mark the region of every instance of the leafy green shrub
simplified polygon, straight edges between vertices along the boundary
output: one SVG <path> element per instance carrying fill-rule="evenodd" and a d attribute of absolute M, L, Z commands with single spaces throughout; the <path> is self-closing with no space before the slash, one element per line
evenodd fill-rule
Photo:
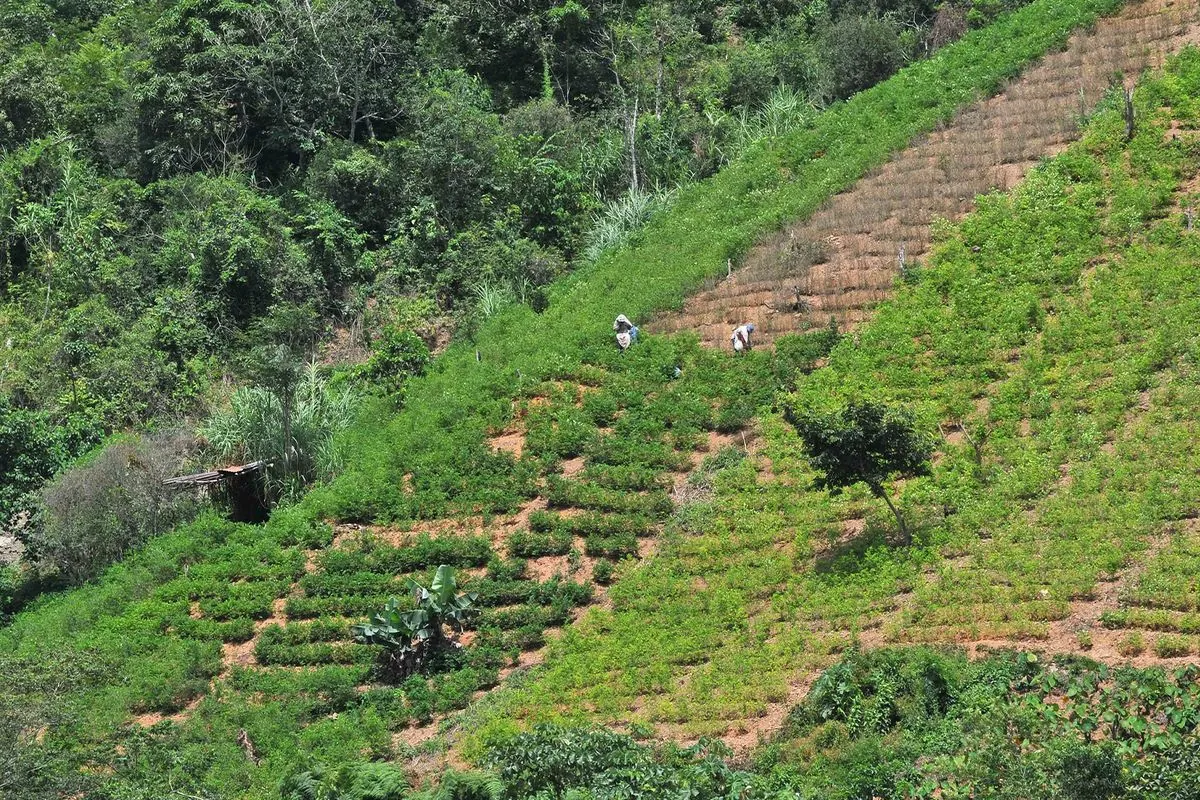
<path fill-rule="evenodd" d="M 651 523 L 643 516 L 634 516 L 619 514 L 607 514 L 587 513 L 564 520 L 562 524 L 575 536 L 586 537 L 596 535 L 607 536 L 629 535 L 627 536 L 642 537 L 651 534 L 653 530 Z"/>
<path fill-rule="evenodd" d="M 554 530 L 559 523 L 560 518 L 556 515 L 545 511 L 538 510 L 531 513 L 529 517 L 529 524 L 530 530 L 536 533 L 548 533 Z"/>
<path fill-rule="evenodd" d="M 664 482 L 660 471 L 639 466 L 592 465 L 583 472 L 584 477 L 602 487 L 630 492 L 639 492 L 663 488 Z"/>
<path fill-rule="evenodd" d="M 279 791 L 281 800 L 403 800 L 408 797 L 410 789 L 405 771 L 390 764 L 365 762 L 343 765 L 332 769 L 321 765 L 291 774 L 281 782 Z"/>
<path fill-rule="evenodd" d="M 513 608 L 488 611 L 481 614 L 477 623 L 480 628 L 492 627 L 501 630 L 512 630 L 529 626 L 543 628 L 547 625 L 548 613 L 539 605 L 524 605 Z"/>
<path fill-rule="evenodd" d="M 291 619 L 310 619 L 325 616 L 355 616 L 365 614 L 383 605 L 389 598 L 385 595 L 365 595 L 363 596 L 350 596 L 288 597 L 285 606 L 285 613 Z"/>
<path fill-rule="evenodd" d="M 223 622 L 206 619 L 193 619 L 189 617 L 183 617 L 173 624 L 172 628 L 175 634 L 183 638 L 202 640 L 215 640 L 234 643 L 247 641 L 254 636 L 254 622 L 251 618 L 231 619 Z"/>
<path fill-rule="evenodd" d="M 724 761 L 731 751 L 719 742 L 703 740 L 691 748 L 668 746 L 657 752 L 636 742 L 632 738 L 597 727 L 571 727 L 539 724 L 531 730 L 495 743 L 487 752 L 484 764 L 498 775 L 505 787 L 507 798 L 544 797 L 640 797 L 657 795 L 715 800 L 732 796 L 774 796 L 767 781 L 761 781 L 751 774 L 734 770 Z"/>
<path fill-rule="evenodd" d="M 665 492 L 658 490 L 643 494 L 630 493 L 606 488 L 594 483 L 571 480 L 552 475 L 547 480 L 546 498 L 552 508 L 577 508 L 644 516 L 656 519 L 665 518 L 673 512 L 673 505 Z"/>
<path fill-rule="evenodd" d="M 812 372 L 819 360 L 825 358 L 841 339 L 842 335 L 837 330 L 836 321 L 831 319 L 830 325 L 822 330 L 801 334 L 789 334 L 778 338 L 774 343 L 774 357 L 772 366 L 778 385 L 787 390 L 794 390 L 798 377 Z"/>
<path fill-rule="evenodd" d="M 636 537 L 626 534 L 607 536 L 594 534 L 587 537 L 585 544 L 587 555 L 596 556 L 616 560 L 629 556 L 636 556 L 638 552 L 638 545 Z"/>
<path fill-rule="evenodd" d="M 377 548 L 370 553 L 369 560 L 372 569 L 385 572 L 400 573 L 411 572 L 443 564 L 459 567 L 473 567 L 486 565 L 492 556 L 490 540 L 485 536 L 435 537 L 423 534 L 405 546 L 397 548 Z"/>
<path fill-rule="evenodd" d="M 582 402 L 582 410 L 591 420 L 596 427 L 610 427 L 615 420 L 619 410 L 619 406 L 615 398 L 606 391 L 585 392 Z"/>
<path fill-rule="evenodd" d="M 478 596 L 478 605 L 487 607 L 518 604 L 530 601 L 536 589 L 536 585 L 522 580 L 499 580 L 487 578 L 476 583 L 472 583 L 471 587 Z"/>
<path fill-rule="evenodd" d="M 1112 742 L 1100 744 L 1076 743 L 1058 755 L 1059 786 L 1063 797 L 1069 800 L 1107 800 L 1124 796 L 1124 784 L 1121 759 Z"/>
<path fill-rule="evenodd" d="M 1169 635 L 1161 635 L 1154 641 L 1154 651 L 1157 656 L 1161 658 L 1171 658 L 1185 656 L 1191 653 L 1191 643 L 1184 637 Z"/>
<path fill-rule="evenodd" d="M 507 545 L 509 553 L 514 557 L 527 558 L 555 555 L 564 555 L 572 548 L 573 538 L 569 531 L 543 534 L 516 531 L 508 537 Z"/>
<path fill-rule="evenodd" d="M 340 597 L 356 595 L 377 595 L 396 590 L 399 586 L 397 579 L 390 574 L 382 574 L 374 572 L 340 573 L 315 572 L 306 574 L 299 583 L 308 597 Z"/>
<path fill-rule="evenodd" d="M 1121 655 L 1128 657 L 1139 655 L 1145 651 L 1145 646 L 1144 639 L 1141 633 L 1137 631 L 1133 631 L 1123 636 L 1117 643 L 1116 648 Z"/>
<path fill-rule="evenodd" d="M 826 34 L 824 45 L 828 58 L 828 75 L 825 80 L 827 95 L 833 99 L 844 99 L 883 80 L 895 72 L 902 66 L 905 56 L 898 25 L 890 17 L 843 15 Z"/>
<path fill-rule="evenodd" d="M 593 578 L 597 584 L 604 585 L 609 585 L 614 578 L 615 567 L 613 562 L 607 559 L 603 559 L 596 562 L 593 568 Z"/>
<path fill-rule="evenodd" d="M 592 587 L 585 583 L 578 583 L 555 576 L 545 582 L 534 585 L 531 595 L 531 600 L 540 604 L 551 606 L 563 603 L 572 607 L 584 606 L 592 600 Z"/>
<path fill-rule="evenodd" d="M 372 353 L 368 360 L 358 368 L 357 375 L 369 383 L 371 390 L 395 397 L 401 396 L 406 380 L 424 372 L 431 359 L 428 347 L 421 338 L 411 331 L 403 331 L 389 327 L 384 329 L 378 338 L 372 342 Z"/>
<path fill-rule="evenodd" d="M 277 538 L 281 545 L 306 549 L 315 549 L 327 547 L 333 542 L 333 527 L 317 519 L 301 506 L 292 506 L 274 509 L 265 527 L 266 532 Z"/>
<path fill-rule="evenodd" d="M 595 438 L 596 430 L 592 421 L 581 411 L 571 406 L 535 410 L 526 420 L 525 450 L 534 456 L 554 459 L 575 457 L 585 452 Z"/>

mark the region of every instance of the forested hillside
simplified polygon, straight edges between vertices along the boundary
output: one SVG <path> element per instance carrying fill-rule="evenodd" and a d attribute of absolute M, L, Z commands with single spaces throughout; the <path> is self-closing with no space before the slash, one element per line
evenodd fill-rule
<path fill-rule="evenodd" d="M 64 437 L 9 502 L 35 511 L 35 554 L 79 586 L 34 597 L 0 629 L 0 797 L 406 800 L 688 798 L 1178 798 L 1199 792 L 1196 552 L 1196 206 L 1200 150 L 1200 52 L 1185 50 L 1159 75 L 1121 76 L 1098 108 L 1081 108 L 1083 138 L 957 224 L 940 223 L 931 257 L 895 276 L 891 298 L 852 332 L 828 325 L 735 358 L 688 335 L 645 335 L 626 353 L 612 346 L 611 318 L 661 312 L 734 266 L 757 240 L 814 211 L 930 130 L 942 127 L 1122 3 L 1117 0 L 1035 0 L 1015 10 L 993 3 L 885 6 L 836 2 L 716 7 L 187 3 L 157 8 L 11 10 L 8 87 L 6 244 L 11 431 Z M 186 495 L 165 498 L 148 465 L 173 463 L 193 432 L 115 439 L 30 499 L 20 494 L 114 429 L 154 426 L 204 407 L 208 455 L 277 446 L 280 413 L 291 425 L 271 486 L 281 501 L 265 525 L 234 524 Z M 838 454 L 874 436 L 869 469 Z M 180 332 L 176 352 L 158 345 L 155 325 Z M 430 361 L 449 324 L 458 338 Z"/>

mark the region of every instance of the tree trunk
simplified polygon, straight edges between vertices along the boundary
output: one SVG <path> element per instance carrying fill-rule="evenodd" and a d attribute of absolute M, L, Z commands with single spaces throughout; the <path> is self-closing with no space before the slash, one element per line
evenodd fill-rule
<path fill-rule="evenodd" d="M 902 538 L 903 543 L 907 546 L 912 544 L 911 535 L 901 514 L 888 495 L 886 491 L 881 489 L 877 492 L 880 495 L 894 515 L 898 525 Z"/>
<path fill-rule="evenodd" d="M 636 127 L 638 115 L 638 98 L 635 94 L 632 110 L 632 114 L 628 122 L 628 141 L 630 153 L 631 176 L 631 191 L 636 192 L 639 187 L 637 169 L 636 142 Z"/>

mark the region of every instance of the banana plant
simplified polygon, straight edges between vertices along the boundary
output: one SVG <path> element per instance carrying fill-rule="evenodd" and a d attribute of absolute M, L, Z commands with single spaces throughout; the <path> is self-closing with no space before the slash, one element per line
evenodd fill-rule
<path fill-rule="evenodd" d="M 352 633 L 355 641 L 364 644 L 381 645 L 392 650 L 406 652 L 413 649 L 413 643 L 416 633 L 410 621 L 411 611 L 401 610 L 400 603 L 396 597 L 389 599 L 382 610 L 371 615 L 367 623 L 352 625 Z"/>
<path fill-rule="evenodd" d="M 414 606 L 404 608 L 396 597 L 390 598 L 383 609 L 371 615 L 368 622 L 351 626 L 354 640 L 363 644 L 381 645 L 385 652 L 385 660 L 390 668 L 402 675 L 408 674 L 430 654 L 446 643 L 443 627 L 447 625 L 461 629 L 475 611 L 476 593 L 459 593 L 457 580 L 453 569 L 447 565 L 440 565 L 428 589 L 412 579 L 408 585 L 413 596 Z"/>
<path fill-rule="evenodd" d="M 409 585 L 417 606 L 405 616 L 413 632 L 413 637 L 418 643 L 429 641 L 432 646 L 436 646 L 444 641 L 443 625 L 449 625 L 461 629 L 475 611 L 474 604 L 478 595 L 474 593 L 459 594 L 457 581 L 453 568 L 447 565 L 440 565 L 428 589 L 411 579 Z"/>

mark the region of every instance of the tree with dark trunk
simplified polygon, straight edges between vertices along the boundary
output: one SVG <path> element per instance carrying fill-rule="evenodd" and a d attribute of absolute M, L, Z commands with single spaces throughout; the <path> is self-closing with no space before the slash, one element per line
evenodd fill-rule
<path fill-rule="evenodd" d="M 920 431 L 911 412 L 875 402 L 865 401 L 851 403 L 832 412 L 798 412 L 790 408 L 785 408 L 785 418 L 795 427 L 803 442 L 810 464 L 819 472 L 814 485 L 820 489 L 828 489 L 835 494 L 858 483 L 865 483 L 874 496 L 883 500 L 894 515 L 903 543 L 912 544 L 911 532 L 902 514 L 888 493 L 887 484 L 896 478 L 909 478 L 928 474 L 933 445 L 933 439 Z"/>

